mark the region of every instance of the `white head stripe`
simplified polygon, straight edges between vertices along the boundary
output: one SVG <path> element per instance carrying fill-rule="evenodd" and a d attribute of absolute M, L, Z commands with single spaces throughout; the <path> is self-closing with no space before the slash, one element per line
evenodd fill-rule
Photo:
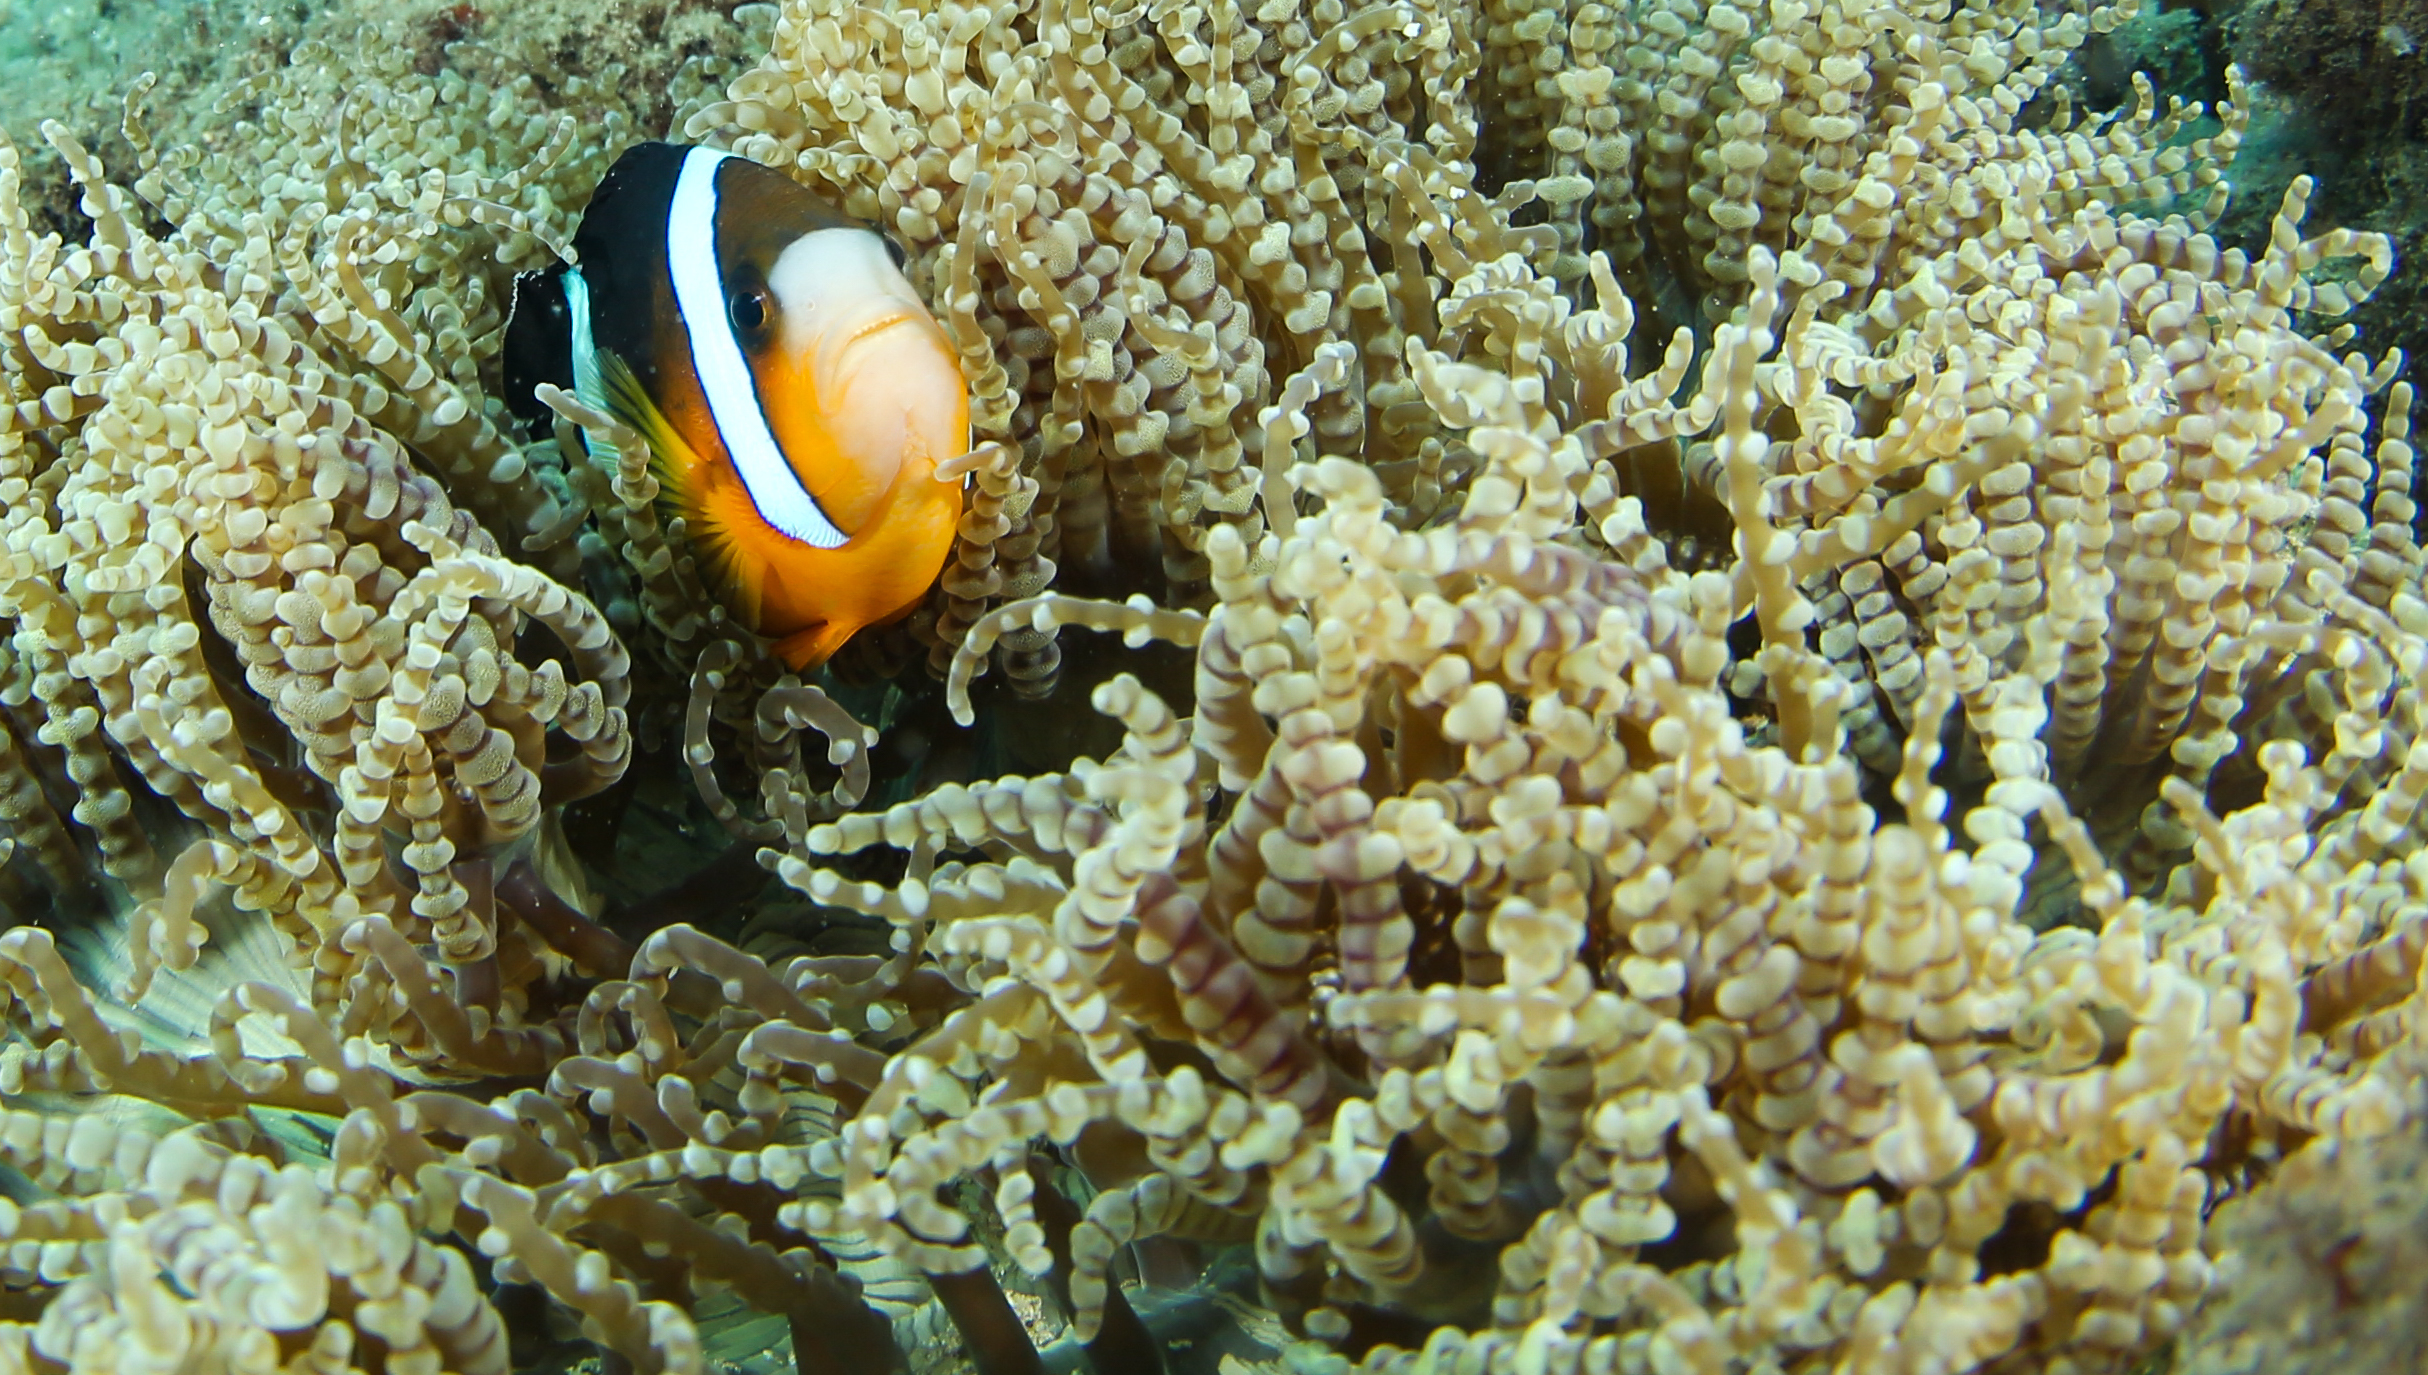
<path fill-rule="evenodd" d="M 842 546 L 847 538 L 823 513 L 781 451 L 763 414 L 752 374 L 733 331 L 726 308 L 726 291 L 716 255 L 717 169 L 733 153 L 695 147 L 685 155 L 668 215 L 666 253 L 675 301 L 688 335 L 693 367 L 718 430 L 748 496 L 769 525 L 790 538 L 822 549 Z"/>

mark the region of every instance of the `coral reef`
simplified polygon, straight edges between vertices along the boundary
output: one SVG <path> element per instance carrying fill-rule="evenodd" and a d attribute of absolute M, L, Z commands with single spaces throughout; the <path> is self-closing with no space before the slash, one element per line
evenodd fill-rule
<path fill-rule="evenodd" d="M 2428 638 L 2406 387 L 2340 323 L 2392 270 L 2383 237 L 2302 229 L 2311 183 L 2295 181 L 2254 254 L 2212 240 L 2244 101 L 2078 115 L 2051 78 L 2118 7 L 1837 0 L 1072 6 L 795 1 L 736 13 L 756 64 L 687 61 L 663 96 L 606 73 L 539 84 L 503 49 L 459 42 L 432 71 L 393 31 L 307 47 L 224 102 L 205 136 L 158 138 L 130 98 L 123 185 L 62 125 L 43 131 L 81 190 L 81 244 L 33 223 L 17 150 L 0 150 L 0 900 L 37 917 L 0 933 L 0 1157 L 20 1173 L 0 1221 L 0 1370 L 499 1371 L 533 1363 L 504 1318 L 542 1296 L 622 1368 L 693 1373 L 733 1311 L 779 1325 L 800 1370 L 917 1368 L 1164 1370 L 1173 1309 L 1146 1301 L 1244 1253 L 1219 1294 L 1262 1368 L 1291 1371 L 2127 1371 L 2180 1332 L 2218 1279 L 2212 1205 L 2417 1122 Z M 969 375 L 975 448 L 944 471 L 972 492 L 935 594 L 820 683 L 788 674 L 710 598 L 632 434 L 552 388 L 549 434 L 517 434 L 493 389 L 508 277 L 563 250 L 587 187 L 662 108 L 680 133 L 784 169 L 897 235 Z M 971 721 L 973 692 L 1111 723 L 1107 748 L 1018 775 L 900 778 L 884 737 L 924 694 Z M 611 914 L 569 829 L 587 807 L 680 782 L 730 845 L 701 878 Z M 1177 647 L 1186 684 L 1143 655 L 1091 676 L 1065 635 Z M 725 912 L 762 869 L 810 904 Z"/>
<path fill-rule="evenodd" d="M 2220 1295 L 2179 1339 L 2170 1367 L 2184 1375 L 2240 1375 L 2265 1371 L 2294 1375 L 2357 1368 L 2399 1369 L 2415 1363 L 2422 1335 L 2418 1224 L 2420 1153 L 2416 1130 L 2365 1141 L 2320 1140 L 2290 1157 L 2265 1189 L 2236 1200 L 2221 1211 L 2216 1229 L 2232 1244 L 2233 1266 Z"/>
<path fill-rule="evenodd" d="M 2252 137 L 2236 181 L 2272 201 L 2278 187 L 2310 168 L 2335 167 L 2312 209 L 2317 220 L 2387 234 L 2404 260 L 2416 260 L 2425 227 L 2418 207 L 2428 203 L 2428 159 L 2421 158 L 2419 136 L 2428 109 L 2414 100 L 2428 74 L 2428 55 L 2419 45 L 2428 10 L 2407 4 L 2297 6 L 2257 0 L 2252 3 L 2203 5 L 2179 17 L 2202 36 L 2195 51 L 2179 52 L 2178 63 L 2199 66 L 2210 83 L 2229 62 L 2242 64 L 2257 85 Z M 2423 303 L 2415 276 L 2404 273 L 2353 316 L 2380 347 L 2398 347 L 2416 358 L 2428 342 L 2419 329 Z M 2249 202 L 2223 230 L 2246 235 L 2265 230 Z"/>
<path fill-rule="evenodd" d="M 2262 0 L 2230 14 L 2231 44 L 2237 58 L 2249 62 L 2253 76 L 2278 87 L 2313 110 L 2329 136 L 2416 132 L 2428 109 L 2412 108 L 2423 59 L 2419 43 L 2428 28 L 2428 11 L 2409 3 L 2324 6 L 2299 14 L 2293 6 Z"/>

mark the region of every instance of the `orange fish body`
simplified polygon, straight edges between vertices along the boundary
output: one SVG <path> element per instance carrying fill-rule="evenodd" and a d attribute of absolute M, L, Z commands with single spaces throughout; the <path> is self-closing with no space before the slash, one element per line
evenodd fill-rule
<path fill-rule="evenodd" d="M 508 327 L 509 395 L 523 379 L 568 373 L 573 390 L 625 420 L 649 442 L 666 503 L 679 513 L 730 611 L 797 669 L 819 665 L 860 628 L 900 616 L 921 598 L 947 556 L 961 509 L 960 486 L 937 480 L 936 468 L 968 448 L 967 391 L 951 344 L 903 275 L 897 250 L 879 233 L 834 211 L 788 177 L 718 150 L 643 143 L 623 155 L 598 190 L 575 238 L 580 265 L 518 299 Z"/>

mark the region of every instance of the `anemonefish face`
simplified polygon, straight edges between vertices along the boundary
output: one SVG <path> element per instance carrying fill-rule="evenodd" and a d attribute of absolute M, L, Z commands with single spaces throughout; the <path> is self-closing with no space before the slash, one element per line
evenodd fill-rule
<path fill-rule="evenodd" d="M 866 231 L 827 228 L 787 244 L 767 275 L 765 293 L 747 300 L 739 314 L 759 323 L 749 336 L 759 345 L 752 362 L 779 446 L 799 464 L 799 456 L 829 451 L 838 461 L 815 473 L 801 472 L 830 518 L 847 533 L 857 530 L 897 479 L 906 454 L 923 452 L 936 463 L 967 449 L 966 415 L 936 400 L 964 392 L 959 364 L 942 333 L 898 267 L 890 242 Z"/>
<path fill-rule="evenodd" d="M 718 150 L 645 143 L 625 153 L 602 184 L 574 240 L 581 262 L 552 284 L 519 289 L 507 339 L 510 389 L 563 371 L 576 392 L 616 412 L 650 441 L 668 499 L 680 509 L 739 620 L 769 636 L 796 664 L 819 661 L 854 630 L 905 610 L 930 584 L 950 546 L 960 492 L 934 479 L 935 466 L 968 448 L 965 384 L 949 342 L 904 275 L 899 250 L 877 231 L 841 215 L 788 177 Z M 568 340 L 561 358 L 548 352 L 559 329 Z"/>

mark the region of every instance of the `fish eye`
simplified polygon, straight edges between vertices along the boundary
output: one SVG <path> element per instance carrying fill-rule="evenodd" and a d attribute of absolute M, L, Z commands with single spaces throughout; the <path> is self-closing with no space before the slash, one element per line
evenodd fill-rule
<path fill-rule="evenodd" d="M 729 318 L 735 330 L 745 333 L 755 332 L 766 324 L 768 313 L 767 293 L 764 288 L 752 287 L 735 292 L 728 302 Z"/>

